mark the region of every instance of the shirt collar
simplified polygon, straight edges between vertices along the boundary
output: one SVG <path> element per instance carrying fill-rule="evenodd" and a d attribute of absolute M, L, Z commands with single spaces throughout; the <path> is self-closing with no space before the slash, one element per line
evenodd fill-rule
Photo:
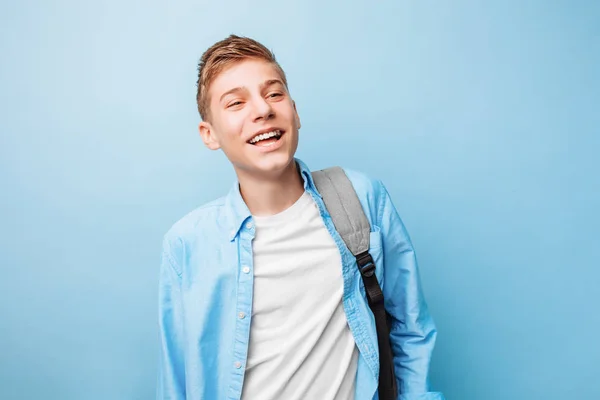
<path fill-rule="evenodd" d="M 251 214 L 241 195 L 239 187 L 239 181 L 236 180 L 230 190 L 225 200 L 226 212 L 228 217 L 230 230 L 229 235 L 229 239 L 232 240 L 236 237 L 242 226 L 251 216 Z M 316 189 L 311 171 L 305 163 L 296 157 L 295 162 L 298 170 L 303 180 L 303 186 L 306 191 L 314 192 L 317 196 L 321 197 L 321 196 Z"/>

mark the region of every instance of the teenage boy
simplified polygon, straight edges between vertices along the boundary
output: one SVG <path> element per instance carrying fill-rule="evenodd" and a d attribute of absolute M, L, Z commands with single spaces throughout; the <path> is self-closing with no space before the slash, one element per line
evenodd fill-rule
<path fill-rule="evenodd" d="M 202 122 L 198 130 L 205 145 L 212 150 L 221 149 L 232 165 L 238 178 L 226 196 L 200 207 L 179 220 L 164 237 L 159 293 L 160 357 L 157 399 L 230 400 L 361 400 L 378 398 L 379 357 L 377 335 L 373 316 L 365 298 L 363 282 L 357 264 L 338 234 L 307 166 L 295 156 L 301 122 L 282 69 L 269 49 L 252 39 L 232 35 L 208 48 L 199 62 L 197 103 Z M 400 400 L 441 400 L 443 394 L 429 391 L 428 372 L 436 335 L 434 323 L 428 312 L 419 281 L 415 255 L 408 234 L 383 184 L 351 170 L 345 170 L 371 224 L 370 249 L 384 295 L 386 312 L 392 317 L 390 339 L 393 355 L 393 368 Z"/>

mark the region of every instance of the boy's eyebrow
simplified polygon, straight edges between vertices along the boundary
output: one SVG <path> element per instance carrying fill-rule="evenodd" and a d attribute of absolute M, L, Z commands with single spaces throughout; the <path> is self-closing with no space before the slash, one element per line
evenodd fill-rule
<path fill-rule="evenodd" d="M 283 86 L 284 86 L 282 81 L 278 79 L 271 79 L 266 81 L 261 85 L 261 89 L 263 90 L 268 87 L 274 85 L 279 84 Z"/>
<path fill-rule="evenodd" d="M 261 90 L 263 90 L 268 87 L 274 85 L 279 84 L 284 87 L 284 85 L 282 81 L 278 79 L 269 79 L 271 80 L 267 80 L 260 85 Z M 241 87 L 236 87 L 229 90 L 222 94 L 219 101 L 222 101 L 224 97 L 230 94 L 247 90 L 246 87 L 239 86 Z"/>
<path fill-rule="evenodd" d="M 219 101 L 222 101 L 224 97 L 228 95 L 233 93 L 242 91 L 246 89 L 245 87 L 236 87 L 227 91 L 221 95 Z"/>

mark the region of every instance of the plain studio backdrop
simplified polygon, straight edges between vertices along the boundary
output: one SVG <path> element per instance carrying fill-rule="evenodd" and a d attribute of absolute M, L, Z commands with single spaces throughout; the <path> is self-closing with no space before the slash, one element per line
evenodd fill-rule
<path fill-rule="evenodd" d="M 154 398 L 157 355 L 157 285 L 161 237 L 180 216 L 228 191 L 235 176 L 224 155 L 204 149 L 198 134 L 195 89 L 197 61 L 204 49 L 233 32 L 258 39 L 274 50 L 288 76 L 303 124 L 298 156 L 314 169 L 340 164 L 384 180 L 409 230 L 419 258 L 424 289 L 440 333 L 432 364 L 432 384 L 451 400 L 600 399 L 599 289 L 600 159 L 600 5 L 593 1 L 386 1 L 382 2 L 264 1 L 63 1 L 2 2 L 0 6 L 0 132 L 0 399 L 139 400 Z"/>

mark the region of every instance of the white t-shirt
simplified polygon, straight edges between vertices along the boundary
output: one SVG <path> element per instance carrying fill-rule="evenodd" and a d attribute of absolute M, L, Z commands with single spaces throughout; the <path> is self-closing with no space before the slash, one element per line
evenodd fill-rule
<path fill-rule="evenodd" d="M 241 400 L 353 400 L 356 375 L 358 353 L 354 339 L 349 329 L 342 304 L 343 286 L 341 257 L 338 248 L 326 228 L 315 203 L 306 191 L 295 204 L 277 215 L 266 217 L 254 217 L 256 230 L 253 244 L 254 268 L 253 306 L 248 357 Z"/>

